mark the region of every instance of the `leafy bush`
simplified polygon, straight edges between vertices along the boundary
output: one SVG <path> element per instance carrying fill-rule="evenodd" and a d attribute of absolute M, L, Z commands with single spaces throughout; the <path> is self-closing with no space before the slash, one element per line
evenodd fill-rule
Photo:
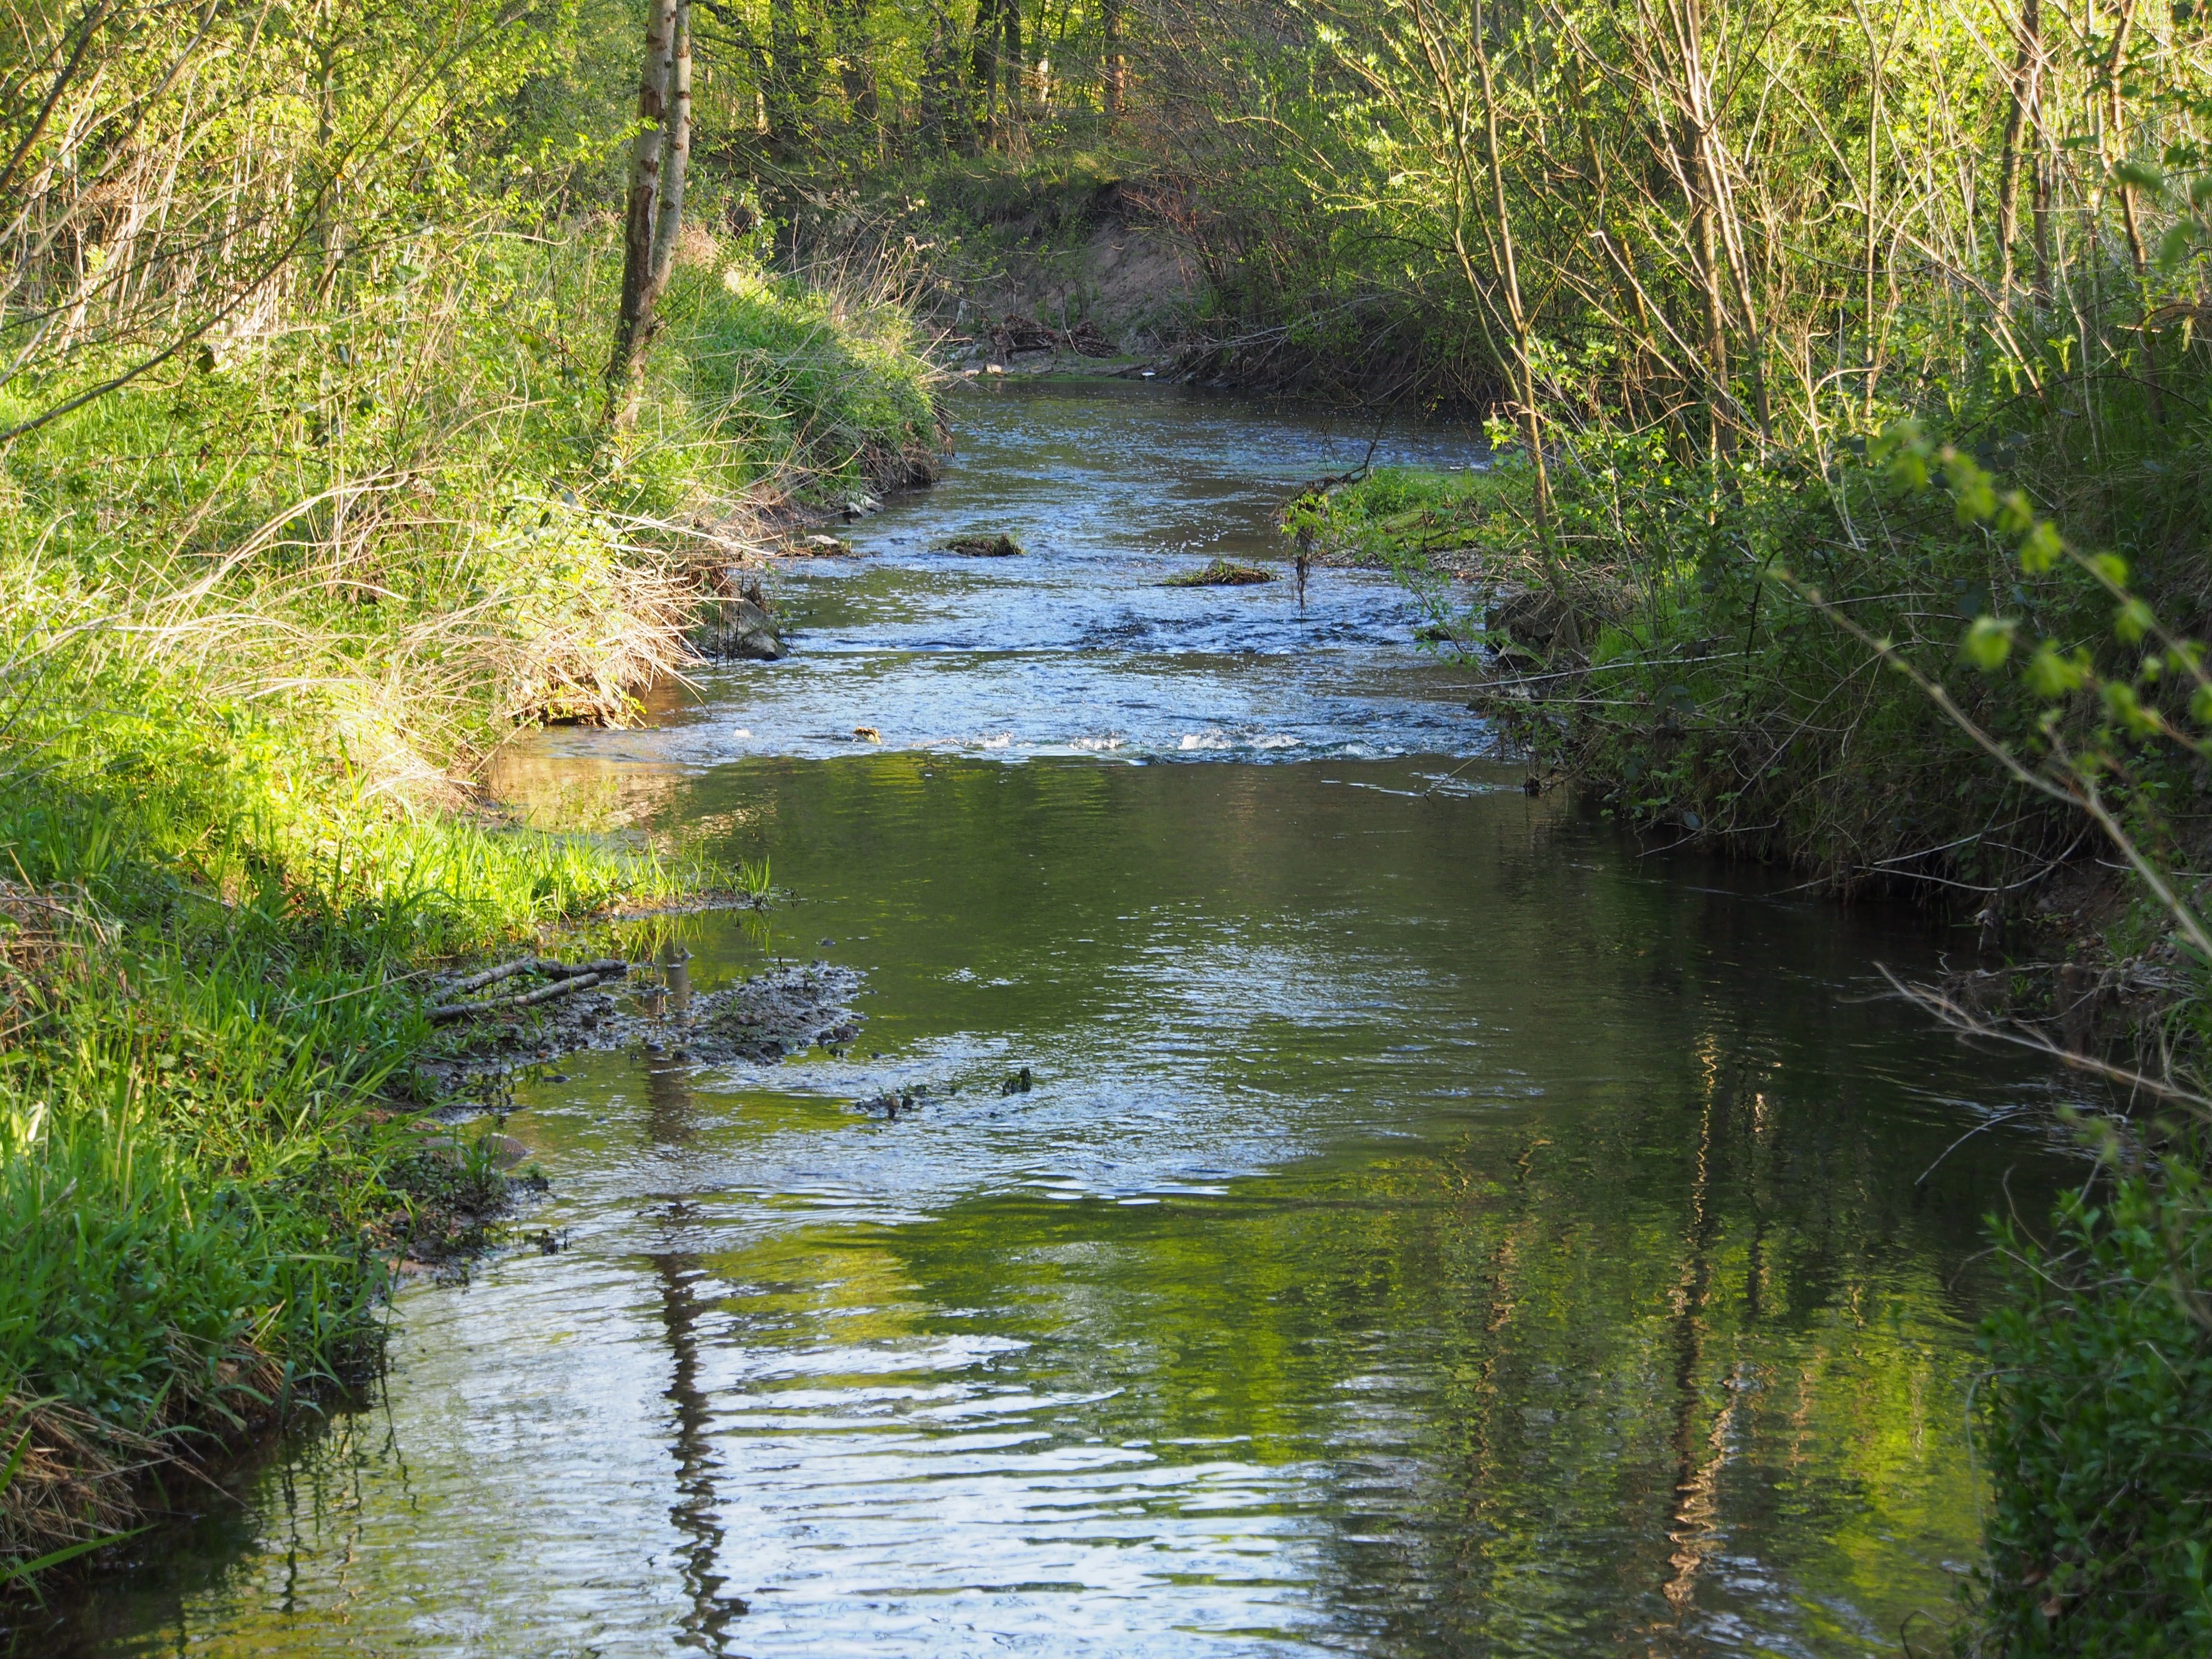
<path fill-rule="evenodd" d="M 2008 1225 L 2001 1235 L 2018 1266 L 2008 1304 L 1989 1322 L 1984 1344 L 1992 1370 L 1982 1406 L 1993 1491 L 1986 1525 L 1989 1559 L 1975 1649 L 1984 1653 L 2098 1659 L 2149 1659 L 2212 1651 L 2212 1308 L 2203 1291 L 2212 1264 L 2212 1204 L 2197 1158 L 2184 1156 L 2154 1175 L 2130 1173 L 2094 1197 L 2077 1194 L 2061 1205 L 2052 1243 L 2036 1249 Z"/>

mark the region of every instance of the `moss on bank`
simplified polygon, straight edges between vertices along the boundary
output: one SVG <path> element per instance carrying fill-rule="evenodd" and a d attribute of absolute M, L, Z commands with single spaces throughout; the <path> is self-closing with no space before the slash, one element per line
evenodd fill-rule
<path fill-rule="evenodd" d="M 19 440 L 0 456 L 0 1219 L 9 1245 L 0 1299 L 0 1580 L 144 1516 L 162 1465 L 209 1459 L 376 1359 L 374 1309 L 395 1260 L 496 1205 L 504 1179 L 488 1159 L 433 1148 L 412 1128 L 411 1060 L 428 1038 L 419 970 L 708 878 L 617 838 L 550 837 L 500 826 L 469 782 L 473 764 L 523 719 L 626 720 L 643 687 L 680 665 L 701 584 L 744 551 L 778 502 L 927 474 L 939 441 L 927 373 L 902 315 L 702 255 L 678 275 L 638 430 L 612 441 L 601 428 L 599 374 L 615 264 L 577 247 L 478 235 L 361 261 L 348 301 L 294 326 L 233 337 Z M 52 381 L 11 388 L 25 406 L 66 389 Z"/>

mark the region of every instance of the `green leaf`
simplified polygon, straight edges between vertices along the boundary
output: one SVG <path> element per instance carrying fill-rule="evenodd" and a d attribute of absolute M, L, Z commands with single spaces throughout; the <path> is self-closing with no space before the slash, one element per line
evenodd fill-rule
<path fill-rule="evenodd" d="M 2100 688 L 2101 697 L 2109 713 L 2136 736 L 2148 736 L 2157 732 L 2159 723 L 2155 716 L 2143 708 L 2132 686 L 2120 681 L 2106 681 Z"/>
<path fill-rule="evenodd" d="M 2189 707 L 2191 715 L 2200 726 L 2212 727 L 2212 686 L 2199 686 L 2191 694 Z"/>
<path fill-rule="evenodd" d="M 1951 469 L 1951 481 L 1956 499 L 1955 510 L 1958 520 L 1961 525 L 1987 520 L 1996 514 L 1998 504 L 1990 475 L 1969 460 L 1964 466 Z"/>
<path fill-rule="evenodd" d="M 1999 618 L 1987 614 L 1975 618 L 1966 632 L 1962 647 L 1963 653 L 1973 665 L 1985 672 L 1993 672 L 2003 663 L 2011 651 L 2017 618 Z"/>
<path fill-rule="evenodd" d="M 2044 574 L 2052 568 L 2063 550 L 2063 545 L 2055 529 L 2048 520 L 2038 522 L 2024 538 L 2020 549 L 2020 557 L 2023 570 L 2029 574 Z"/>
<path fill-rule="evenodd" d="M 2124 559 L 2116 554 L 2108 552 L 2094 556 L 2087 561 L 2089 568 L 2102 580 L 2115 587 L 2124 586 L 2128 580 L 2129 568 Z"/>
<path fill-rule="evenodd" d="M 2063 657 L 2047 643 L 2039 646 L 2031 659 L 2025 676 L 2031 690 L 2042 698 L 2055 700 L 2080 689 L 2087 677 L 2086 664 L 2078 658 Z"/>
<path fill-rule="evenodd" d="M 2155 618 L 2149 606 L 2140 599 L 2130 598 L 2120 605 L 2115 613 L 2114 626 L 2116 633 L 2121 640 L 2130 644 L 2137 642 L 2154 627 Z"/>

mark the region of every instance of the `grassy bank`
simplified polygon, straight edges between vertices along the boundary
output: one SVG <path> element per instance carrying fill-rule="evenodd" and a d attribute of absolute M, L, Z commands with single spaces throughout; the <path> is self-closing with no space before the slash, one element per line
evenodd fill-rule
<path fill-rule="evenodd" d="M 212 1457 L 376 1358 L 376 1304 L 398 1261 L 437 1253 L 497 1206 L 504 1179 L 485 1158 L 426 1146 L 410 1064 L 428 1037 L 422 970 L 709 878 L 620 841 L 548 837 L 504 827 L 469 781 L 476 763 L 521 721 L 549 717 L 622 722 L 649 683 L 681 669 L 696 601 L 789 496 L 825 500 L 929 469 L 939 441 L 925 368 L 897 312 L 781 279 L 695 236 L 672 286 L 636 429 L 609 436 L 598 372 L 617 263 L 588 228 L 573 238 L 428 234 L 355 267 L 350 299 L 179 358 L 0 450 L 0 1224 L 10 1243 L 0 1296 L 0 1576 L 158 1510 L 165 1468 Z M 0 428 L 100 373 L 93 362 L 0 392 Z"/>

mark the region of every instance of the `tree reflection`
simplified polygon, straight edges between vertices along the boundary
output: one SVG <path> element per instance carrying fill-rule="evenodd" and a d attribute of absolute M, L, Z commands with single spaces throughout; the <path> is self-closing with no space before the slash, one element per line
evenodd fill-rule
<path fill-rule="evenodd" d="M 648 1258 L 659 1294 L 662 1325 L 673 1363 L 671 1383 L 664 1396 L 673 1404 L 678 1499 L 669 1514 L 684 1542 L 679 1553 L 690 1607 L 682 1623 L 684 1644 L 718 1656 L 728 1654 L 729 1626 L 750 1610 L 741 1597 L 723 1593 L 728 1578 L 717 1571 L 723 1538 L 714 1478 L 719 1468 L 710 1437 L 711 1403 L 700 1378 L 701 1323 L 713 1304 L 698 1291 L 708 1274 L 698 1254 L 681 1249 L 654 1253 Z M 696 1110 L 686 1065 L 657 1060 L 647 1066 L 646 1130 L 655 1146 L 679 1147 L 693 1137 Z M 679 1241 L 697 1213 L 680 1197 L 663 1211 L 672 1243 Z"/>

